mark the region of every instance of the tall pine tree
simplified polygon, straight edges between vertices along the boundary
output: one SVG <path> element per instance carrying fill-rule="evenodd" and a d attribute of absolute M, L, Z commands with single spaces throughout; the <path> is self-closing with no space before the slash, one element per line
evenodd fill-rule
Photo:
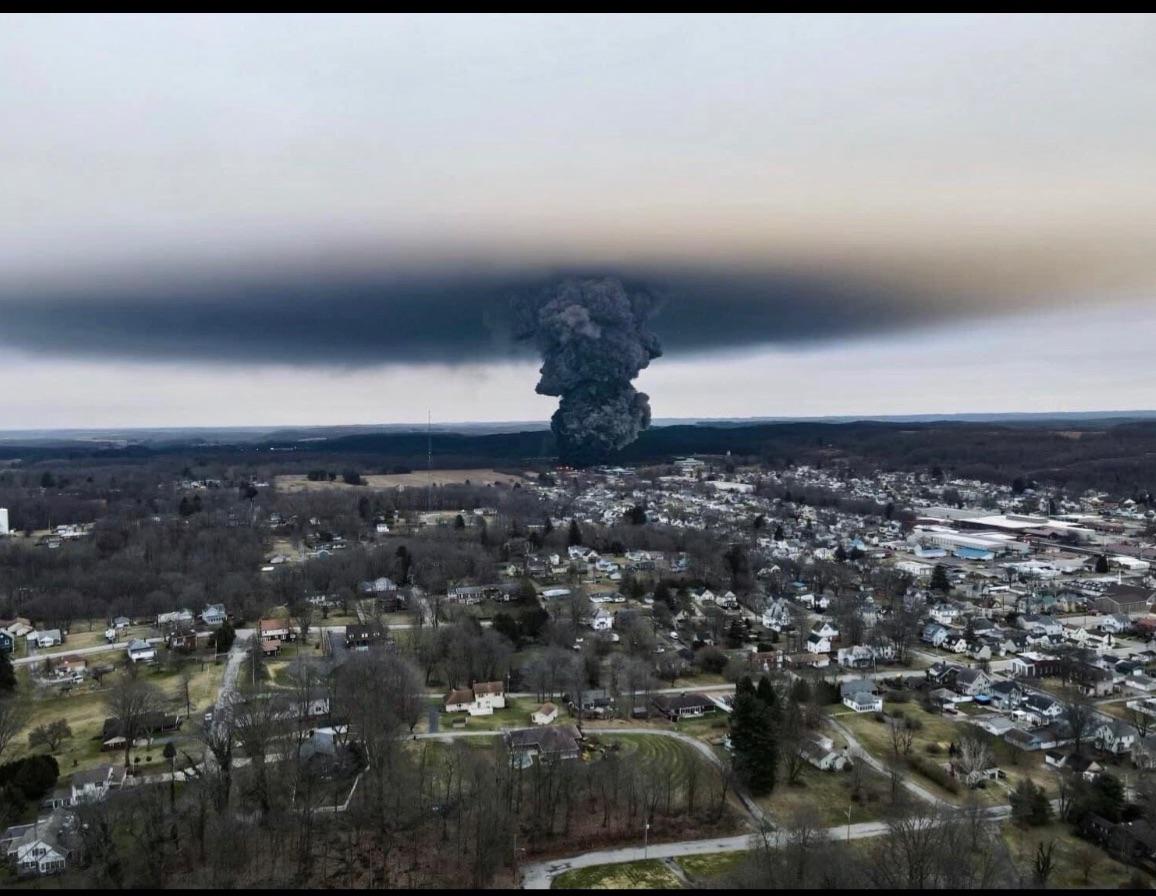
<path fill-rule="evenodd" d="M 770 680 L 764 677 L 756 688 L 749 677 L 745 677 L 737 684 L 734 706 L 730 718 L 731 743 L 735 759 L 735 771 L 752 794 L 758 796 L 770 793 L 774 789 L 778 760 L 777 730 L 779 721 L 779 701 Z"/>

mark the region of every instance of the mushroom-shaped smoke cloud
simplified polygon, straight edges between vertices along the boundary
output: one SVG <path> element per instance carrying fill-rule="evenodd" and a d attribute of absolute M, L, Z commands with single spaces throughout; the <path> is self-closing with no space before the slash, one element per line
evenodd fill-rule
<path fill-rule="evenodd" d="M 518 299 L 518 336 L 536 343 L 544 362 L 536 392 L 562 398 L 551 422 L 562 460 L 582 465 L 597 462 L 634 441 L 651 422 L 649 399 L 630 384 L 652 359 L 662 355 L 658 339 L 646 326 L 655 306 L 653 297 L 643 290 L 631 289 L 613 278 L 570 279 Z"/>

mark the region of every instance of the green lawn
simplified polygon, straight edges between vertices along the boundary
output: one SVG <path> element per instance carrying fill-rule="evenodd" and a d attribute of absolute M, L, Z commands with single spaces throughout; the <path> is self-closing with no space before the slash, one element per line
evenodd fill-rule
<path fill-rule="evenodd" d="M 698 855 L 685 856 L 676 859 L 677 864 L 681 867 L 685 874 L 695 882 L 708 882 L 733 870 L 747 858 L 747 852 L 727 852 Z"/>
<path fill-rule="evenodd" d="M 857 800 L 853 800 L 855 773 L 849 771 L 822 771 L 808 764 L 804 766 L 798 783 L 793 785 L 786 782 L 784 773 L 780 771 L 778 783 L 770 795 L 758 799 L 758 803 L 779 823 L 784 823 L 797 811 L 805 807 L 815 808 L 826 826 L 846 825 L 850 807 L 852 824 L 880 819 L 890 800 L 890 781 L 862 763 L 857 772 L 859 776 L 859 795 Z"/>
<path fill-rule="evenodd" d="M 532 725 L 531 715 L 540 705 L 536 700 L 507 698 L 506 707 L 487 716 L 471 716 L 465 712 L 448 713 L 443 711 L 439 715 L 439 730 L 444 732 L 458 730 L 476 731 L 483 730 L 498 730 L 504 728 L 524 728 Z M 560 712 L 559 723 L 570 721 L 567 715 Z M 454 728 L 454 722 L 464 722 L 463 728 Z M 440 699 L 437 705 L 445 705 Z M 421 725 L 424 731 L 424 715 Z"/>
<path fill-rule="evenodd" d="M 105 692 L 115 679 L 113 675 L 105 679 L 106 688 L 101 689 L 91 683 L 77 688 L 69 695 L 62 695 L 55 691 L 43 692 L 30 700 L 30 715 L 8 758 L 15 759 L 35 752 L 28 746 L 28 733 L 38 726 L 62 718 L 68 721 L 73 736 L 65 740 L 55 754 L 59 764 L 62 777 L 98 765 L 123 761 L 123 753 L 101 752 L 99 738 L 104 720 L 109 714 L 105 700 Z M 192 718 L 173 739 L 179 742 L 192 741 L 200 715 L 215 702 L 223 674 L 224 660 L 215 665 L 211 660 L 196 666 L 189 688 L 192 707 Z M 143 678 L 157 685 L 165 698 L 165 710 L 184 716 L 186 707 L 181 678 L 176 672 L 158 666 L 142 670 Z M 132 753 L 140 756 L 142 769 L 163 765 L 159 746 L 166 738 L 157 740 L 155 747 L 145 747 Z M 27 682 L 22 682 L 21 691 L 32 692 Z"/>
<path fill-rule="evenodd" d="M 554 879 L 553 888 L 558 889 L 682 889 L 682 884 L 678 877 L 660 860 L 645 860 L 636 862 L 611 865 L 595 866 L 568 871 Z"/>

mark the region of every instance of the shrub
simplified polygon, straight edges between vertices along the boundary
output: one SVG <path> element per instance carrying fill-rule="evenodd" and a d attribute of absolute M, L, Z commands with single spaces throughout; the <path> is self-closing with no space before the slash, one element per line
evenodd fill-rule
<path fill-rule="evenodd" d="M 908 757 L 908 763 L 913 770 L 939 785 L 952 794 L 958 793 L 959 789 L 958 781 L 937 763 L 925 759 L 916 755 Z"/>
<path fill-rule="evenodd" d="M 0 766 L 0 790 L 10 787 L 30 803 L 37 803 L 54 789 L 59 776 L 59 767 L 56 759 L 52 755 L 42 754 L 19 759 Z"/>

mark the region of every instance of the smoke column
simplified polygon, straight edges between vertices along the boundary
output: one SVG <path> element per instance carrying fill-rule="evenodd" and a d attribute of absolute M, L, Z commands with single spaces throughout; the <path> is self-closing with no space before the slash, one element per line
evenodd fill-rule
<path fill-rule="evenodd" d="M 518 301 L 519 338 L 535 341 L 543 360 L 536 392 L 561 398 L 551 424 L 562 460 L 582 465 L 601 461 L 613 452 L 633 442 L 650 423 L 651 415 L 648 397 L 630 384 L 652 359 L 662 355 L 658 339 L 646 326 L 654 308 L 653 298 L 646 292 L 628 289 L 622 282 L 611 278 L 569 279 Z"/>

